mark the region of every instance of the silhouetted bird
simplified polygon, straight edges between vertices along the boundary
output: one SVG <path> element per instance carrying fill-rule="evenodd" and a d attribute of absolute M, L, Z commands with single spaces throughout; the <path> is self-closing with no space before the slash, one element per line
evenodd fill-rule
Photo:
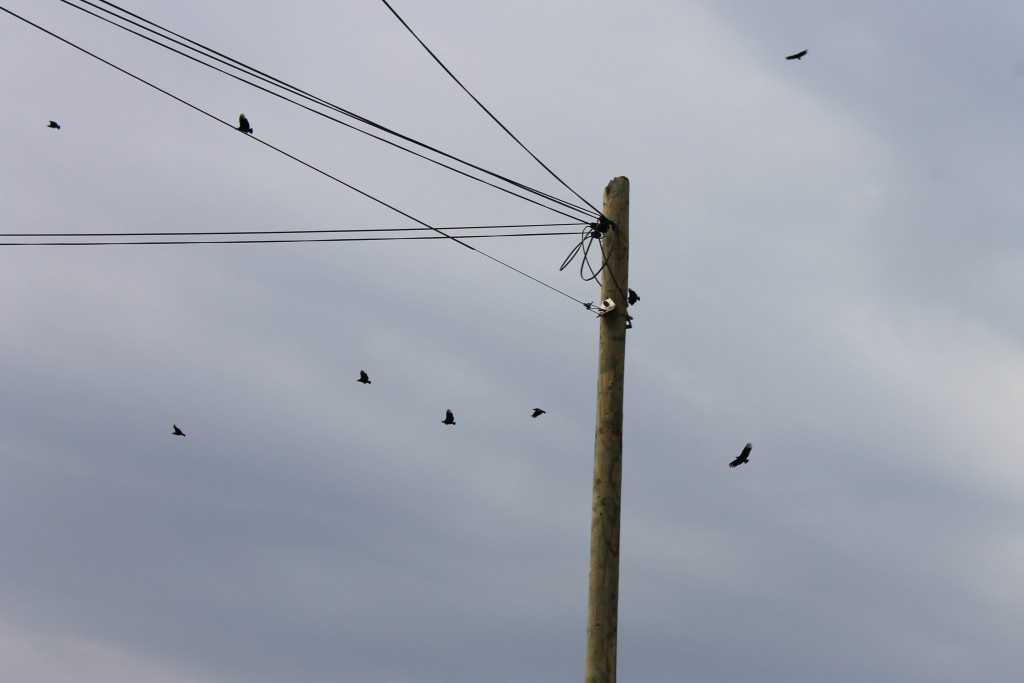
<path fill-rule="evenodd" d="M 546 413 L 546 411 L 542 409 L 538 408 L 534 408 L 533 410 L 532 417 L 535 418 L 539 417 L 541 415 Z"/>
<path fill-rule="evenodd" d="M 630 306 L 634 305 L 640 298 L 633 289 L 628 289 L 628 294 L 627 301 Z"/>
<path fill-rule="evenodd" d="M 237 129 L 242 132 L 248 134 L 253 134 L 254 130 L 250 125 L 248 120 L 244 113 L 239 115 L 239 124 Z"/>
<path fill-rule="evenodd" d="M 183 437 L 186 436 L 184 432 L 176 425 L 173 425 L 173 430 L 172 435 L 181 436 Z"/>
<path fill-rule="evenodd" d="M 366 372 L 360 369 L 360 376 L 356 381 L 360 382 L 364 384 L 370 384 L 371 382 Z"/>
<path fill-rule="evenodd" d="M 749 461 L 749 456 L 752 449 L 752 444 L 748 442 L 741 452 L 741 454 L 734 459 L 729 465 L 730 468 L 734 468 Z"/>
<path fill-rule="evenodd" d="M 809 51 L 805 49 L 795 54 L 786 57 L 785 60 L 801 60 L 803 56 L 805 56 Z"/>
<path fill-rule="evenodd" d="M 442 423 L 448 425 L 456 425 L 453 413 L 449 408 L 446 412 L 446 416 Z"/>
<path fill-rule="evenodd" d="M 61 127 L 57 122 L 50 120 L 47 127 L 50 128 L 59 130 Z"/>

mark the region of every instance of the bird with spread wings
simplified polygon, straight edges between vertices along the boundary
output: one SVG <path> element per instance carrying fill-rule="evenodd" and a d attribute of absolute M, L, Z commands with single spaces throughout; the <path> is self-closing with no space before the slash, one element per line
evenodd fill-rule
<path fill-rule="evenodd" d="M 736 457 L 729 465 L 730 468 L 734 468 L 749 461 L 749 456 L 752 449 L 752 444 L 748 442 L 742 450 L 739 456 Z"/>

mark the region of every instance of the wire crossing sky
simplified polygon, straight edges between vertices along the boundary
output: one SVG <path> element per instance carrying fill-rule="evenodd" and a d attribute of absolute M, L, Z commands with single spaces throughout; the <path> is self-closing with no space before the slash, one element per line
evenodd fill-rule
<path fill-rule="evenodd" d="M 248 138 L 291 159 L 325 177 L 402 216 L 411 220 L 449 240 L 458 244 L 568 299 L 586 307 L 585 302 L 537 278 L 514 266 L 465 242 L 462 238 L 451 235 L 398 208 L 392 204 L 380 199 L 270 143 L 249 133 Z M 223 121 L 211 113 L 120 67 L 90 51 L 23 17 L 0 5 L 0 10 L 49 35 L 75 49 L 185 105 L 200 113 L 229 127 L 234 128 L 231 124 Z M 88 246 L 111 246 L 111 243 L 96 243 Z M 226 244 L 247 243 L 237 241 L 222 241 Z M 354 240 L 332 239 L 319 241 L 356 241 Z M 170 240 L 152 243 L 155 244 L 171 244 Z M 9 243 L 2 246 L 19 246 L 14 243 Z M 43 246 L 39 244 L 29 245 L 21 244 L 21 246 Z M 52 245 L 55 246 L 71 246 L 68 244 Z M 294 243 L 300 240 L 289 240 Z"/>
<path fill-rule="evenodd" d="M 476 97 L 468 89 L 423 41 L 390 4 L 387 0 L 381 0 L 385 6 L 427 52 L 434 60 L 473 101 L 512 139 L 555 179 L 589 207 L 594 213 L 595 217 L 600 216 L 601 212 L 591 204 L 581 195 L 573 189 L 545 164 L 517 137 Z"/>
<path fill-rule="evenodd" d="M 230 244 L 264 244 L 309 243 L 371 242 L 425 240 L 450 239 L 446 236 L 436 235 L 418 235 L 412 236 L 373 237 L 295 238 L 234 239 L 230 240 L 138 240 L 124 241 L 94 241 L 85 239 L 73 241 L 34 241 L 0 242 L 0 246 L 88 246 L 169 245 Z M 574 234 L 575 233 L 523 233 L 460 235 L 460 239 L 477 239 L 543 237 Z M 31 235 L 33 237 L 53 237 L 45 235 Z M 29 235 L 17 235 L 24 238 Z"/>
<path fill-rule="evenodd" d="M 52 233 L 0 233 L 0 237 L 77 237 L 180 236 L 243 235 L 268 235 L 326 233 L 367 233 L 390 232 L 421 232 L 432 228 L 399 228 L 389 227 L 383 228 L 310 229 L 294 230 L 206 231 L 152 232 L 74 232 Z M 515 224 L 493 225 L 449 226 L 441 228 L 448 231 L 471 230 L 495 230 L 525 228 L 560 227 L 578 225 L 578 223 L 546 223 L 542 224 Z M 571 232 L 545 232 L 540 235 L 557 235 L 576 234 Z"/>
<path fill-rule="evenodd" d="M 380 131 L 478 171 L 568 209 L 586 214 L 592 212 L 593 218 L 600 214 L 597 210 L 578 206 L 469 162 L 340 107 L 211 48 L 201 44 L 109 2 L 103 3 L 148 25 L 126 18 L 86 0 L 79 0 L 82 4 L 96 8 L 119 20 L 146 31 L 152 35 L 145 35 L 111 19 L 100 15 L 68 0 L 60 0 L 60 2 L 188 59 L 331 121 L 337 123 L 461 175 L 571 218 L 576 216 L 490 182 L 401 145 L 394 141 L 376 135 L 264 86 L 255 83 L 168 45 L 165 40 L 256 78 L 273 87 L 279 87 L 312 103 L 326 107 Z"/>

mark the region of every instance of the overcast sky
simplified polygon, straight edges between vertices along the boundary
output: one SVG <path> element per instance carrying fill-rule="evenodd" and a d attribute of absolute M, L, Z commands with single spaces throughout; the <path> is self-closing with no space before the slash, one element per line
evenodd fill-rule
<path fill-rule="evenodd" d="M 1024 7 L 1018 2 L 679 2 L 391 0 L 396 9 L 478 98 L 571 187 L 599 207 L 605 183 L 620 174 L 631 179 L 631 287 L 640 294 L 627 344 L 618 655 L 620 680 L 693 683 L 1017 680 L 1024 665 L 1024 459 L 1024 321 L 1019 300 L 1024 287 Z M 583 678 L 598 322 L 576 302 L 598 299 L 598 287 L 559 267 L 577 236 L 474 241 L 475 246 L 567 294 L 563 296 L 448 240 L 260 245 L 0 247 L 0 672 L 19 683 L 558 682 Z M 0 12 L 0 227 L 4 233 L 156 232 L 420 227 L 409 219 Z M 468 98 L 379 2 L 126 1 L 132 11 L 381 124 L 526 184 L 578 203 Z M 6 0 L 2 5 L 233 125 L 244 111 L 259 138 L 433 226 L 550 223 L 566 217 L 439 168 L 140 40 L 58 1 Z M 726 467 L 748 440 L 754 444 L 749 465 Z M 458 425 L 439 424 L 450 407 Z"/>

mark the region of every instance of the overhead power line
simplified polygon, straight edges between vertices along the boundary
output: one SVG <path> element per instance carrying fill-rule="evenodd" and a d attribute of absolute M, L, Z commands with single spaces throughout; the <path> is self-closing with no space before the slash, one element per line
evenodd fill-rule
<path fill-rule="evenodd" d="M 451 239 L 440 235 L 417 235 L 415 236 L 389 237 L 357 237 L 246 239 L 216 240 L 155 240 L 109 241 L 72 241 L 0 242 L 0 246 L 84 246 L 171 245 L 226 244 L 273 244 L 296 243 L 335 242 L 402 241 Z M 460 239 L 544 237 L 574 234 L 576 233 L 515 233 L 513 234 L 491 234 L 461 235 Z M 47 235 L 16 235 L 20 237 L 50 237 Z M 162 233 L 152 233 L 157 236 Z"/>
<path fill-rule="evenodd" d="M 601 212 L 597 209 L 571 187 L 550 168 L 545 164 L 517 137 L 474 95 L 467 88 L 424 42 L 390 4 L 387 0 L 381 0 L 383 3 L 434 60 L 455 82 L 494 122 L 556 180 L 585 204 L 594 212 L 594 216 L 600 216 Z"/>
<path fill-rule="evenodd" d="M 299 98 L 338 113 L 379 131 L 438 155 L 569 210 L 589 214 L 596 209 L 577 205 L 494 172 L 375 122 L 279 79 L 108 1 L 99 1 L 127 16 L 123 16 L 87 0 L 77 1 L 117 19 L 115 21 L 67 0 L 59 0 L 63 3 L 176 54 L 315 114 L 465 177 L 570 218 L 577 217 L 524 195 L 404 146 L 394 141 L 360 128 L 257 83 L 225 70 L 163 42 L 167 41 L 263 82 L 269 86 L 281 89 Z M 146 35 L 117 22 L 125 22 L 151 35 Z"/>
<path fill-rule="evenodd" d="M 456 237 L 436 228 L 408 213 L 340 179 L 302 159 L 253 135 L 246 135 L 245 138 L 255 141 L 340 184 L 355 192 L 432 231 L 549 289 L 586 307 L 586 303 L 555 287 L 489 254 L 478 249 Z M 0 10 L 17 19 L 139 82 L 181 103 L 211 119 L 234 130 L 233 125 L 220 119 L 211 113 L 190 102 L 115 64 L 26 18 L 0 5 Z"/>
<path fill-rule="evenodd" d="M 366 228 L 332 229 L 274 230 L 228 231 L 188 231 L 166 232 L 112 232 L 108 233 L 96 232 L 54 233 L 0 233 L 0 237 L 31 237 L 46 238 L 69 237 L 139 237 L 174 236 L 276 235 L 336 233 L 340 234 L 353 233 L 408 232 L 434 230 L 436 228 Z M 511 229 L 575 226 L 577 223 L 546 223 L 544 224 L 515 224 L 493 225 L 445 226 L 442 230 L 453 231 L 466 230 Z M 545 232 L 528 234 L 540 236 L 577 234 L 574 232 Z M 489 237 L 512 236 L 507 234 L 485 235 Z M 462 239 L 473 237 L 462 235 Z"/>

